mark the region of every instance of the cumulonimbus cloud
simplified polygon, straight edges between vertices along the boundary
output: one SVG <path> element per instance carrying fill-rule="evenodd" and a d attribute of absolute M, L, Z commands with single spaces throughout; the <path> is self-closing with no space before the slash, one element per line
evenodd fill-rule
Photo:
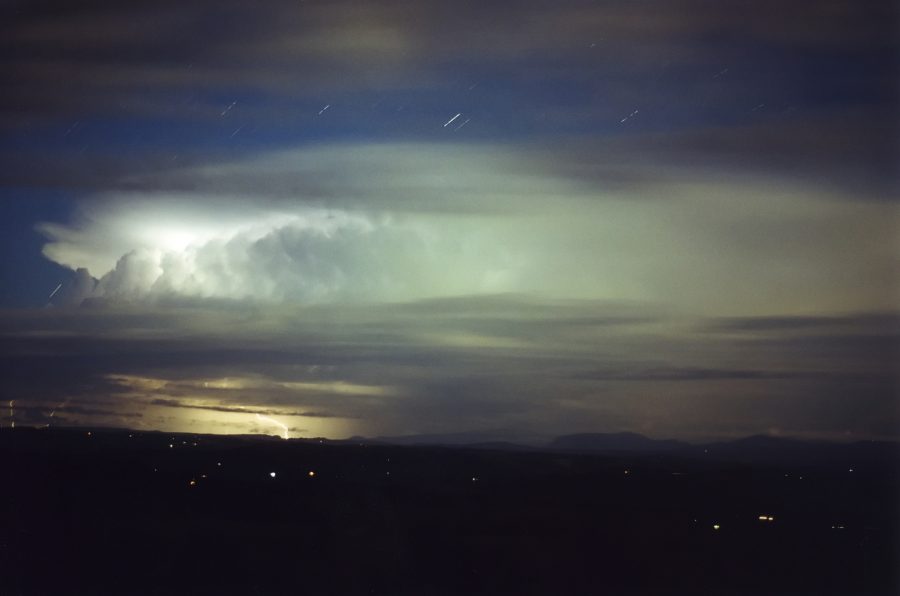
<path fill-rule="evenodd" d="M 130 250 L 119 258 L 113 269 L 94 280 L 81 268 L 59 297 L 59 304 L 76 304 L 88 298 L 130 301 L 161 298 L 216 299 L 314 303 L 336 301 L 385 301 L 411 299 L 429 296 L 506 290 L 502 283 L 503 263 L 487 252 L 478 260 L 455 253 L 445 245 L 448 240 L 437 235 L 435 229 L 386 221 L 377 221 L 340 212 L 312 213 L 272 227 L 265 232 L 237 231 L 178 248 L 144 246 Z"/>
<path fill-rule="evenodd" d="M 174 171 L 183 190 L 170 190 L 163 175 L 156 192 L 106 194 L 85 201 L 79 219 L 41 226 L 50 241 L 43 250 L 48 258 L 77 272 L 54 299 L 56 304 L 77 304 L 89 297 L 109 300 L 212 299 L 313 303 L 356 301 L 397 302 L 445 296 L 510 292 L 583 299 L 639 300 L 721 315 L 770 314 L 773 302 L 788 312 L 805 312 L 815 303 L 818 312 L 889 309 L 896 258 L 886 250 L 895 235 L 892 204 L 852 201 L 812 186 L 749 178 L 734 181 L 711 179 L 700 170 L 687 170 L 664 186 L 609 189 L 558 168 L 554 157 L 507 148 L 403 144 L 379 146 L 351 145 L 280 152 L 245 162 Z"/>
<path fill-rule="evenodd" d="M 536 248 L 510 229 L 509 220 L 530 217 L 548 197 L 573 196 L 573 183 L 547 172 L 537 173 L 522 154 L 499 147 L 398 144 L 358 144 L 283 151 L 239 162 L 173 170 L 140 182 L 142 187 L 157 187 L 156 191 L 104 194 L 85 201 L 77 220 L 63 224 L 44 224 L 39 228 L 49 240 L 43 251 L 48 258 L 79 272 L 55 300 L 55 304 L 78 304 L 86 298 L 129 300 L 176 297 L 274 301 L 321 302 L 349 300 L 385 301 L 515 290 L 523 252 Z"/>

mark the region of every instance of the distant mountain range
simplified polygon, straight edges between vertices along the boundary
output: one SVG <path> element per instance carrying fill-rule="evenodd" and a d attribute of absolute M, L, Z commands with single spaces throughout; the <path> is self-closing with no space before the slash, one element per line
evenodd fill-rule
<path fill-rule="evenodd" d="M 830 462 L 895 458 L 900 458 L 900 443 L 883 441 L 863 441 L 848 443 L 813 441 L 758 435 L 730 441 L 723 441 L 704 444 L 691 444 L 676 440 L 657 440 L 632 432 L 615 433 L 585 433 L 560 436 L 541 443 L 530 441 L 526 444 L 513 441 L 497 440 L 494 433 L 474 433 L 415 435 L 371 438 L 355 437 L 339 442 L 354 443 L 418 446 L 440 446 L 517 451 L 557 451 L 573 453 L 659 453 L 740 461 L 790 462 L 803 461 L 812 462 L 817 461 Z"/>
<path fill-rule="evenodd" d="M 548 440 L 546 436 L 531 435 L 513 431 L 499 430 L 492 431 L 477 431 L 458 433 L 404 435 L 405 436 L 381 436 L 372 438 L 355 436 L 345 440 L 349 443 L 358 442 L 376 444 L 434 446 L 485 446 L 494 445 L 499 447 L 503 446 L 516 449 L 528 449 L 545 446 Z"/>
<path fill-rule="evenodd" d="M 552 440 L 548 446 L 552 450 L 601 452 L 612 451 L 646 452 L 651 451 L 664 451 L 668 452 L 692 448 L 689 444 L 674 440 L 655 440 L 636 433 L 623 432 L 621 433 L 589 433 L 560 436 Z"/>
<path fill-rule="evenodd" d="M 723 461 L 774 464 L 834 464 L 847 465 L 848 471 L 858 462 L 900 462 L 900 442 L 867 440 L 854 442 L 836 442 L 806 440 L 758 435 L 734 440 L 697 444 L 668 439 L 654 439 L 632 432 L 608 433 L 585 433 L 565 435 L 553 438 L 507 430 L 496 431 L 368 437 L 356 436 L 340 440 L 328 439 L 323 437 L 291 439 L 296 442 L 341 445 L 373 445 L 439 447 L 504 451 L 550 452 L 576 454 L 647 455 L 659 454 L 674 457 Z M 261 441 L 282 442 L 279 436 L 254 434 L 250 435 L 203 435 L 205 443 L 231 443 L 236 439 L 250 442 Z M 202 435 L 144 430 L 142 434 L 170 435 L 181 440 L 195 440 Z M 106 428 L 93 428 L 94 433 L 99 437 L 136 432 L 128 429 Z"/>

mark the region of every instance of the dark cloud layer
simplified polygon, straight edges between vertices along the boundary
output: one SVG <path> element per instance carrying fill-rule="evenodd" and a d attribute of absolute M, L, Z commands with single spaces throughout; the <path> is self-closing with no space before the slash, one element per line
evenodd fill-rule
<path fill-rule="evenodd" d="M 820 176 L 883 198 L 896 192 L 898 60 L 896 3 L 888 1 L 714 2 L 703 0 L 628 2 L 536 2 L 455 4 L 397 1 L 361 6 L 352 2 L 194 2 L 97 3 L 34 2 L 12 6 L 0 29 L 1 125 L 12 135 L 2 150 L 7 184 L 99 189 L 157 186 L 145 179 L 176 164 L 208 165 L 264 147 L 360 136 L 444 140 L 450 138 L 441 123 L 458 111 L 473 119 L 463 138 L 521 141 L 563 137 L 640 136 L 623 142 L 633 155 L 603 172 L 603 164 L 581 158 L 583 168 L 600 168 L 604 179 L 645 179 L 652 169 L 627 172 L 634 155 L 650 152 L 703 164 L 754 165 L 792 175 Z M 606 140 L 589 151 L 621 155 L 623 141 Z M 162 188 L 183 188 L 187 182 L 166 174 Z"/>
<path fill-rule="evenodd" d="M 311 417 L 324 418 L 334 417 L 334 415 L 322 412 L 298 411 L 286 411 L 268 408 L 253 408 L 229 406 L 221 406 L 188 404 L 172 399 L 166 399 L 158 398 L 150 401 L 149 405 L 169 407 L 208 410 L 216 412 L 222 412 L 244 414 L 257 414 L 270 416 L 274 415 Z"/>
<path fill-rule="evenodd" d="M 896 437 L 898 373 L 895 358 L 870 359 L 900 339 L 896 323 L 873 331 L 866 323 L 877 316 L 830 317 L 830 327 L 773 327 L 764 320 L 745 319 L 748 329 L 730 328 L 711 334 L 709 321 L 674 318 L 633 305 L 627 308 L 588 303 L 548 304 L 507 297 L 492 299 L 502 313 L 481 309 L 484 300 L 416 303 L 379 308 L 325 307 L 264 313 L 251 326 L 223 311 L 166 310 L 155 313 L 46 311 L 11 324 L 0 345 L 7 390 L 22 408 L 59 409 L 70 420 L 96 424 L 107 413 L 88 405 L 99 399 L 123 415 L 141 414 L 145 424 L 172 427 L 158 419 L 177 411 L 175 427 L 257 429 L 256 413 L 284 421 L 297 417 L 333 426 L 309 428 L 314 435 L 399 434 L 514 429 L 524 435 L 625 428 L 650 434 L 694 438 L 772 432 L 828 437 Z M 152 335 L 137 330 L 151 323 Z"/>
<path fill-rule="evenodd" d="M 324 90 L 346 87 L 362 90 L 447 84 L 446 69 L 459 76 L 467 70 L 491 69 L 510 81 L 548 78 L 583 83 L 596 94 L 606 82 L 606 93 L 650 101 L 637 93 L 654 89 L 654 81 L 636 82 L 649 68 L 665 64 L 674 69 L 707 65 L 710 79 L 727 67 L 724 62 L 738 63 L 720 76 L 738 77 L 760 85 L 759 97 L 771 92 L 820 102 L 849 100 L 886 105 L 894 96 L 896 4 L 889 2 L 712 2 L 704 0 L 669 2 L 540 2 L 445 4 L 434 2 L 388 1 L 364 7 L 352 2 L 257 2 L 251 8 L 242 2 L 100 2 L 74 5 L 63 2 L 23 2 L 12 8 L 3 30 L 7 112 L 37 117 L 117 106 L 124 110 L 141 109 L 128 103 L 146 95 L 164 107 L 174 102 L 164 94 L 186 89 L 228 90 L 242 87 L 303 98 Z M 698 86 L 699 101 L 714 99 L 715 83 Z M 802 69 L 822 64 L 831 60 L 832 77 Z M 764 63 L 774 68 L 741 72 L 740 64 L 755 66 Z M 148 88 L 163 94 L 156 99 Z"/>

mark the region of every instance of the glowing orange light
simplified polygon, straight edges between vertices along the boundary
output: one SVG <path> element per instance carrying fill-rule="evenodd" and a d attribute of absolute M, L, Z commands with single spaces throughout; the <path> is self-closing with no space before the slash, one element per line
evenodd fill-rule
<path fill-rule="evenodd" d="M 315 471 L 311 470 L 308 472 L 308 476 L 311 477 L 315 477 L 316 474 Z"/>

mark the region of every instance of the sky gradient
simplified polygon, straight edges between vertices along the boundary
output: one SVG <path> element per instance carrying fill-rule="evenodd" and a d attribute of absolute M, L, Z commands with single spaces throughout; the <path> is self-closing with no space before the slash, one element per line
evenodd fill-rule
<path fill-rule="evenodd" d="M 695 440 L 763 433 L 828 439 L 898 438 L 898 126 L 898 8 L 890 1 L 708 2 L 316 2 L 9 2 L 0 25 L 0 237 L 0 337 L 7 425 L 80 424 L 204 432 L 264 432 L 295 437 L 464 433 L 526 441 L 572 432 L 625 431 Z"/>

